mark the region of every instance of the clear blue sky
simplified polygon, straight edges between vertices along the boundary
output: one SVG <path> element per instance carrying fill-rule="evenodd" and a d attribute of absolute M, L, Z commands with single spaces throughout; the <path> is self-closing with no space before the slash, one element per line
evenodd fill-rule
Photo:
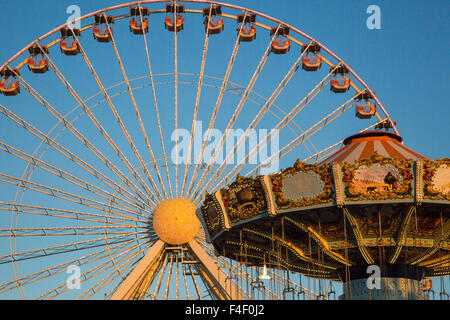
<path fill-rule="evenodd" d="M 450 141 L 449 137 L 450 63 L 448 58 L 450 47 L 450 2 L 446 0 L 421 1 L 417 0 L 371 0 L 309 1 L 287 0 L 270 1 L 262 0 L 230 0 L 225 2 L 242 6 L 270 15 L 298 28 L 324 44 L 353 68 L 356 72 L 376 94 L 398 126 L 406 145 L 433 159 L 449 157 Z M 67 18 L 66 9 L 71 4 L 79 5 L 82 14 L 125 2 L 121 0 L 51 0 L 0 1 L 1 18 L 0 23 L 0 64 L 38 37 L 65 22 Z M 182 52 L 179 71 L 192 72 L 199 70 L 204 33 L 198 32 L 198 37 L 191 36 L 194 23 L 199 32 L 203 27 L 199 18 L 186 23 L 186 29 L 179 35 Z M 116 61 L 112 59 L 111 48 L 94 42 L 89 30 L 81 39 L 93 57 L 94 65 L 108 86 L 122 79 Z M 128 72 L 135 77 L 146 73 L 143 46 L 130 35 L 126 26 L 122 23 L 115 30 Z M 252 53 L 260 57 L 268 38 L 267 34 L 259 34 L 253 46 L 243 46 L 239 53 L 239 58 L 231 79 L 245 86 L 255 68 Z M 71 58 L 62 56 L 56 46 L 51 51 L 52 56 L 76 88 L 87 98 L 98 90 L 94 90 L 95 84 L 84 66 L 84 70 L 68 62 Z M 173 72 L 165 69 L 164 65 L 171 65 L 173 59 L 165 50 L 173 50 L 172 34 L 168 38 L 162 26 L 162 17 L 158 16 L 159 31 L 150 31 L 152 61 L 155 72 Z M 24 89 L 20 98 L 1 97 L 0 103 L 6 105 L 45 132 L 55 123 L 55 119 L 45 118 L 38 110 L 27 108 L 30 101 Z M 33 76 L 23 67 L 23 73 L 38 90 L 51 97 L 51 102 L 67 113 L 75 102 L 59 87 L 48 87 L 45 80 L 55 80 L 54 75 Z M 234 42 L 230 41 L 223 51 L 220 36 L 210 40 L 210 52 L 220 58 L 214 61 L 208 60 L 207 66 L 211 76 L 223 76 Z M 344 138 L 365 126 L 351 115 L 341 127 L 334 127 L 324 136 L 319 135 L 318 146 L 323 147 Z M 37 140 L 23 135 L 22 131 L 7 126 L 0 126 L 0 139 L 32 153 L 37 145 Z M 374 4 L 381 8 L 381 30 L 370 30 L 366 27 L 367 7 Z M 173 106 L 172 96 L 161 99 L 163 121 L 172 124 Z M 282 74 L 278 73 L 277 79 L 266 80 L 256 85 L 257 92 L 268 97 Z M 2 166 L 7 168 L 12 175 L 20 176 L 23 169 L 9 159 L 2 160 Z M 50 151 L 44 160 L 53 160 L 64 169 L 71 171 L 73 167 Z M 311 124 L 320 119 L 318 109 L 305 112 L 304 124 Z M 280 97 L 280 104 L 284 109 L 297 102 L 292 94 Z M 282 59 L 292 62 L 298 56 L 291 51 L 286 57 L 273 57 L 274 61 L 281 64 Z M 15 188 L 1 190 L 3 199 L 9 201 L 14 196 Z M 191 113 L 186 117 L 180 116 L 180 125 L 190 130 Z M 322 107 L 329 112 L 328 103 L 338 107 L 329 94 L 324 98 Z M 196 95 L 187 93 L 183 102 L 191 107 Z M 235 36 L 235 26 L 226 25 L 224 35 Z M 268 64 L 265 77 L 278 68 L 277 64 Z M 118 105 L 131 107 L 129 100 L 117 98 Z M 141 134 L 137 127 L 130 126 L 130 133 L 135 136 Z M 103 114 L 100 109 L 97 115 L 115 121 L 110 114 Z M 294 154 L 282 166 L 291 165 L 296 158 Z M 136 93 L 138 101 L 146 101 L 147 97 L 140 93 Z M 242 120 L 249 120 L 252 112 L 243 112 Z M 209 93 L 205 88 L 201 101 L 207 101 Z M 63 135 L 59 141 L 71 143 L 70 137 Z M 285 145 L 291 136 L 282 136 L 281 145 Z M 115 136 L 120 146 L 127 145 L 122 138 Z M 90 138 L 95 142 L 104 141 L 94 134 Z M 86 122 L 79 120 L 80 128 L 85 129 Z M 36 181 L 44 181 L 44 176 L 36 175 Z M 143 61 L 143 65 L 133 65 L 134 60 Z M 2 218 L 2 225 L 9 224 L 9 219 Z M 207 126 L 209 118 L 205 116 L 203 126 Z M 107 156 L 114 156 L 113 152 L 104 150 Z M 85 173 L 80 173 L 80 177 L 89 181 Z M 218 119 L 222 126 L 226 125 L 223 119 Z M 139 50 L 133 60 L 135 47 Z M 166 92 L 162 89 L 158 93 L 162 96 Z M 224 102 L 238 102 L 230 98 Z M 36 204 L 45 200 L 34 199 Z M 271 127 L 269 119 L 264 125 Z M 305 75 L 306 82 L 312 75 Z M 166 140 L 170 141 L 170 131 Z M 180 89 L 180 95 L 186 92 Z"/>

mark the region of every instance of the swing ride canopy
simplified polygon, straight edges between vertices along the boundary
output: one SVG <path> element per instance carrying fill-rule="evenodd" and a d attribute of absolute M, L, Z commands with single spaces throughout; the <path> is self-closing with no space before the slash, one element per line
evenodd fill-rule
<path fill-rule="evenodd" d="M 449 252 L 450 200 L 450 158 L 432 161 L 402 144 L 402 137 L 387 131 L 370 131 L 354 135 L 344 140 L 344 146 L 319 164 L 308 164 L 298 161 L 294 165 L 274 174 L 251 177 L 237 177 L 236 181 L 213 194 L 208 194 L 198 214 L 217 253 L 249 265 L 265 266 L 299 272 L 315 278 L 325 278 L 344 282 L 368 276 L 365 269 L 372 264 L 383 265 L 390 277 L 395 276 L 419 280 L 426 278 L 450 274 Z"/>

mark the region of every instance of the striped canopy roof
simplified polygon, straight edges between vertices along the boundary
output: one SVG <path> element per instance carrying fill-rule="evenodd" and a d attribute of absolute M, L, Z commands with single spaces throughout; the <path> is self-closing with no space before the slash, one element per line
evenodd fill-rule
<path fill-rule="evenodd" d="M 349 137 L 344 140 L 344 146 L 327 158 L 318 164 L 332 164 L 344 162 L 353 162 L 356 160 L 366 159 L 376 152 L 380 155 L 383 156 L 400 160 L 407 159 L 417 160 L 420 159 L 428 159 L 428 158 L 405 146 L 402 142 L 402 138 L 399 136 L 393 133 L 385 131 L 368 131 L 370 132 L 359 133 Z"/>

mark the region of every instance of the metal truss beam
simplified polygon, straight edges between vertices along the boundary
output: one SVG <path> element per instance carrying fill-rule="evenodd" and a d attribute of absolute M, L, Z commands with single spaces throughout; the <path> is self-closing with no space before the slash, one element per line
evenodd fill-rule
<path fill-rule="evenodd" d="M 112 296 L 110 300 L 130 300 L 139 295 L 139 290 L 142 286 L 143 282 L 153 280 L 157 273 L 163 256 L 165 244 L 159 239 L 148 251 L 135 268 L 131 272 Z"/>
<path fill-rule="evenodd" d="M 222 271 L 206 251 L 201 246 L 196 240 L 192 240 L 187 245 L 190 252 L 199 262 L 197 266 L 198 270 L 209 284 L 209 286 L 212 292 L 218 299 L 229 300 L 242 300 L 245 298 L 241 295 L 240 288 L 233 283 L 231 279 L 227 279 L 227 275 Z"/>

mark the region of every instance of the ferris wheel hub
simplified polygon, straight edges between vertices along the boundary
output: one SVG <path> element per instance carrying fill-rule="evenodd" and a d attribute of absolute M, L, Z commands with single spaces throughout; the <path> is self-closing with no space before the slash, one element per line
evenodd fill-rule
<path fill-rule="evenodd" d="M 153 227 L 156 234 L 159 238 L 161 240 L 168 244 L 175 245 L 179 245 L 184 244 L 192 240 L 197 234 L 199 230 L 200 223 L 195 213 L 196 207 L 192 202 L 183 198 L 175 198 L 164 201 L 157 206 L 153 216 Z"/>

